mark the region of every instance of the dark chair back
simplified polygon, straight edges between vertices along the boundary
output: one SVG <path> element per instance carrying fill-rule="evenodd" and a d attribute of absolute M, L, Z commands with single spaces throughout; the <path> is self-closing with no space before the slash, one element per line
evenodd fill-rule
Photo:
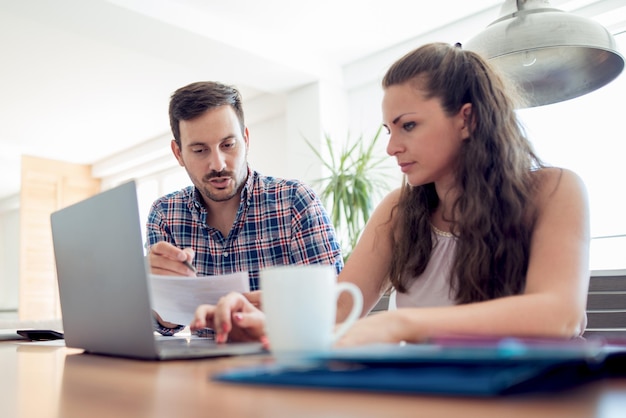
<path fill-rule="evenodd" d="M 587 306 L 588 323 L 584 335 L 586 337 L 594 336 L 615 337 L 626 337 L 626 270 L 603 270 L 601 271 L 592 271 L 589 288 Z"/>

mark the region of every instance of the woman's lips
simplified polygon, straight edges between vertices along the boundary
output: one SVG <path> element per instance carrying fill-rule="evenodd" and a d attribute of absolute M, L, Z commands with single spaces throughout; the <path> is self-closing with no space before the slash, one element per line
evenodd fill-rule
<path fill-rule="evenodd" d="M 414 163 L 410 162 L 412 163 L 399 163 L 399 166 L 401 170 L 403 173 L 407 173 L 414 164 Z"/>

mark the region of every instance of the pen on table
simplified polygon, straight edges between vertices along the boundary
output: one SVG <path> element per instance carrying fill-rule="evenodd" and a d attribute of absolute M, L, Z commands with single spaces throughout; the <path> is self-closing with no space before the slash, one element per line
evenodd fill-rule
<path fill-rule="evenodd" d="M 184 260 L 183 263 L 184 264 L 191 270 L 195 273 L 197 273 L 197 269 L 187 260 Z"/>

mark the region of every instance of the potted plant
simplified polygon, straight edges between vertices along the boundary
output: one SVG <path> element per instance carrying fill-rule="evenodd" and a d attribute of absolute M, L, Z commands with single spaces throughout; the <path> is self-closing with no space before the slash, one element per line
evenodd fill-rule
<path fill-rule="evenodd" d="M 320 198 L 329 211 L 332 222 L 336 229 L 341 243 L 344 260 L 347 260 L 373 210 L 374 200 L 382 195 L 388 188 L 387 180 L 388 176 L 380 165 L 386 160 L 386 156 L 380 156 L 375 153 L 375 147 L 382 131 L 381 126 L 370 141 L 364 141 L 362 135 L 352 144 L 349 138 L 341 148 L 340 152 L 336 153 L 332 140 L 328 134 L 325 135 L 325 145 L 329 155 L 329 160 L 323 157 L 321 152 L 305 139 L 308 145 L 329 173 L 326 177 L 314 180 L 314 184 L 320 187 Z"/>

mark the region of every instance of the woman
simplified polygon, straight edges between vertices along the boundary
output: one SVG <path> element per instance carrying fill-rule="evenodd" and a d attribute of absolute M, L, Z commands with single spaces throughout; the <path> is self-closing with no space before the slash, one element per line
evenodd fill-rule
<path fill-rule="evenodd" d="M 516 117 L 513 100 L 506 90 L 504 82 L 483 58 L 458 46 L 436 43 L 418 48 L 393 64 L 383 79 L 383 124 L 389 134 L 387 153 L 395 158 L 406 179 L 406 185 L 388 195 L 376 209 L 338 280 L 356 283 L 363 291 L 365 315 L 390 286 L 396 290 L 397 309 L 361 318 L 339 342 L 344 345 L 378 342 L 420 341 L 440 334 L 467 334 L 497 336 L 540 336 L 568 338 L 581 335 L 586 323 L 585 307 L 588 283 L 589 223 L 588 204 L 584 186 L 578 176 L 567 170 L 545 166 L 534 153 Z M 232 338 L 260 338 L 263 334 L 263 314 L 240 295 L 231 294 L 216 307 L 200 306 L 192 327 L 216 326 L 220 342 L 233 330 Z M 342 319 L 350 307 L 341 299 L 338 306 L 338 319 Z"/>

